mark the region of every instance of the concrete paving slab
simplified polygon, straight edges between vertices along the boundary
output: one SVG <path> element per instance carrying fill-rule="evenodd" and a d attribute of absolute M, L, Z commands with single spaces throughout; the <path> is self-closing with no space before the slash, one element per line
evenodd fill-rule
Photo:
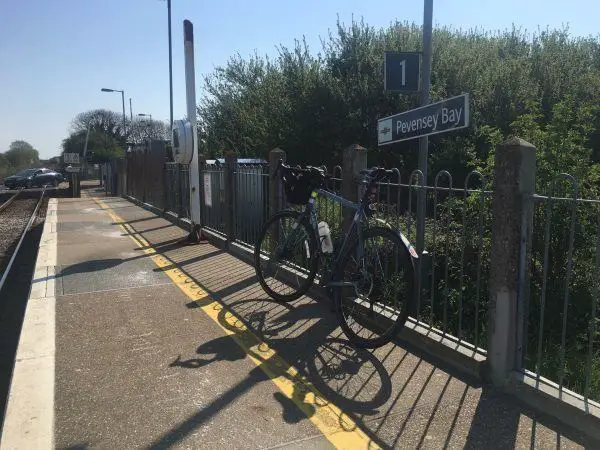
<path fill-rule="evenodd" d="M 61 217 L 60 217 L 56 225 L 57 232 L 71 233 L 76 232 L 85 232 L 88 230 L 93 231 L 97 230 L 108 231 L 113 231 L 116 229 L 113 225 L 110 220 L 100 221 L 96 220 L 92 222 L 93 221 L 84 221 L 80 220 L 66 221 Z M 125 233 L 119 233 L 119 236 L 122 237 Z"/>
<path fill-rule="evenodd" d="M 100 225 L 96 223 L 92 224 L 88 222 L 89 226 L 80 224 L 76 227 L 64 227 L 65 223 L 58 223 L 57 228 L 59 244 L 86 244 L 103 243 L 109 240 L 121 240 L 120 245 L 131 245 L 131 240 L 120 230 L 116 227 L 109 224 Z"/>
<path fill-rule="evenodd" d="M 57 269 L 57 283 L 58 295 L 70 294 L 144 286 L 164 284 L 169 281 L 163 274 L 153 271 L 152 264 L 145 255 L 137 255 L 129 259 L 120 257 L 105 259 L 90 260 L 68 265 L 59 265 Z"/>
<path fill-rule="evenodd" d="M 243 351 L 198 309 L 185 308 L 188 298 L 173 284 L 113 291 L 108 299 L 106 293 L 61 296 L 57 297 L 56 448 L 67 448 L 82 444 L 92 448 L 267 448 L 319 434 L 313 424 L 295 411 L 289 411 L 293 406 L 279 400 L 277 388 L 268 379 L 264 373 L 247 359 Z"/>
<path fill-rule="evenodd" d="M 90 260 L 101 260 L 117 258 L 123 260 L 128 260 L 134 258 L 148 258 L 143 253 L 135 250 L 135 244 L 128 237 L 127 240 L 108 239 L 99 241 L 94 243 L 88 242 L 83 242 L 65 243 L 65 241 L 60 241 L 60 252 L 57 257 L 58 263 L 60 265 L 66 266 L 83 262 Z"/>

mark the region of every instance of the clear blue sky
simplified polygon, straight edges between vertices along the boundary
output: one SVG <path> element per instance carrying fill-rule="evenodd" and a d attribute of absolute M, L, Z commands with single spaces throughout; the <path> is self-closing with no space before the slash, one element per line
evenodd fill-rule
<path fill-rule="evenodd" d="M 130 96 L 133 103 L 133 113 L 151 113 L 153 118 L 169 120 L 167 19 L 166 0 L 1 0 L 0 8 L 0 152 L 5 151 L 13 140 L 22 139 L 31 143 L 44 159 L 60 154 L 60 142 L 67 136 L 70 122 L 77 113 L 96 108 L 104 108 L 121 111 L 120 93 L 100 93 L 102 87 L 125 90 L 128 114 Z M 195 30 L 197 97 L 202 95 L 200 84 L 203 76 L 238 52 L 244 56 L 256 51 L 273 55 L 277 44 L 292 45 L 294 39 L 305 35 L 312 49 L 319 50 L 319 38 L 335 27 L 337 13 L 348 24 L 353 16 L 375 26 L 385 26 L 395 19 L 422 22 L 422 1 L 380 0 L 372 3 L 362 0 L 250 0 L 172 0 L 174 91 L 174 116 L 180 119 L 185 113 L 185 98 L 182 25 L 184 19 L 192 20 Z M 598 35 L 599 0 L 479 0 L 435 1 L 434 5 L 434 24 L 467 28 L 478 27 L 489 30 L 510 28 L 514 24 L 533 32 L 539 27 L 560 27 L 568 24 L 573 35 Z"/>

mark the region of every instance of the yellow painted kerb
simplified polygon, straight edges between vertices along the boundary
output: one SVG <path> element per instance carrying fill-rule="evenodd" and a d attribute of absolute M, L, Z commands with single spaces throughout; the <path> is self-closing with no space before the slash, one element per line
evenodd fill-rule
<path fill-rule="evenodd" d="M 256 335 L 249 330 L 241 320 L 223 304 L 211 298 L 207 292 L 196 282 L 183 273 L 167 258 L 156 253 L 155 249 L 137 232 L 101 200 L 93 199 L 119 225 L 154 262 L 192 301 L 201 302 L 200 307 L 227 335 L 231 336 L 253 362 L 263 370 L 285 396 L 291 400 L 313 423 L 337 449 L 379 449 L 378 445 L 367 436 L 346 413 L 330 402 L 306 379 L 299 374 L 296 368 L 288 363 Z M 222 316 L 228 326 L 222 325 Z M 225 308 L 225 315 L 221 313 Z"/>

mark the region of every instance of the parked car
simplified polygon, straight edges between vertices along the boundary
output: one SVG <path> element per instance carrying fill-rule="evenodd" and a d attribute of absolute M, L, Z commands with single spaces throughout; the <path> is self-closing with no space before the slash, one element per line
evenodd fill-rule
<path fill-rule="evenodd" d="M 59 173 L 46 168 L 39 168 L 35 169 L 26 169 L 12 176 L 8 177 L 4 180 L 4 184 L 7 188 L 12 189 L 19 187 L 31 188 L 32 187 L 39 187 L 46 185 L 56 186 L 65 179 L 63 175 Z"/>

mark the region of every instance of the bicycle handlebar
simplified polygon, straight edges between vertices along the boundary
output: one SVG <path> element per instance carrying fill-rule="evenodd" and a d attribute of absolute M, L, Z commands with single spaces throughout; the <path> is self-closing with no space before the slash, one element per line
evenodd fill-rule
<path fill-rule="evenodd" d="M 325 170 L 319 167 L 311 166 L 306 166 L 302 168 L 298 167 L 298 169 L 302 170 L 307 171 L 307 170 L 315 174 L 318 174 L 322 176 L 326 179 L 330 177 L 325 173 Z M 272 176 L 272 179 L 275 179 L 278 174 L 280 173 L 281 169 L 291 169 L 292 166 L 284 164 L 282 159 L 279 159 L 277 167 L 275 171 Z"/>
<path fill-rule="evenodd" d="M 375 166 L 369 169 L 362 169 L 359 173 L 368 177 L 372 181 L 379 181 L 385 178 L 389 178 L 395 173 L 394 170 L 387 169 Z"/>
<path fill-rule="evenodd" d="M 375 182 L 380 181 L 383 179 L 391 177 L 395 173 L 394 170 L 387 169 L 375 166 L 369 169 L 362 169 L 359 173 L 368 177 L 371 181 Z M 306 166 L 302 169 L 308 170 L 316 174 L 320 174 L 325 178 L 331 178 L 325 172 L 322 168 L 311 166 Z M 272 180 L 276 178 L 282 168 L 287 169 L 293 168 L 291 166 L 284 164 L 282 159 L 279 159 L 277 167 L 275 171 L 272 176 Z"/>

